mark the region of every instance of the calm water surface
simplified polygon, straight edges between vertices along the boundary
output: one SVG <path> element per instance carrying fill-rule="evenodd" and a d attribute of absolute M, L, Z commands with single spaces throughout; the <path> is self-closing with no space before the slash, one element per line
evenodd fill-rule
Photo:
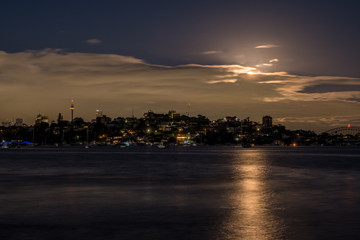
<path fill-rule="evenodd" d="M 315 147 L 303 148 L 262 148 L 242 149 L 231 147 L 212 147 L 157 149 L 139 147 L 131 149 L 99 148 L 87 149 L 78 148 L 48 149 L 0 149 L 0 239 L 186 239 L 360 239 L 360 148 L 320 148 Z"/>

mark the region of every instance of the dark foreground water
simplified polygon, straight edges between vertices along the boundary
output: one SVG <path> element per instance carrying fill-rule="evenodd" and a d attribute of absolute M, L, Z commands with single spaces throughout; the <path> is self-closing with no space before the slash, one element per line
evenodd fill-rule
<path fill-rule="evenodd" d="M 299 239 L 360 239 L 360 148 L 264 148 L 242 149 L 230 147 L 200 147 L 196 148 L 156 149 L 148 148 L 120 149 L 109 148 L 87 149 L 74 148 L 62 149 L 0 149 L 0 239 L 87 239 Z"/>

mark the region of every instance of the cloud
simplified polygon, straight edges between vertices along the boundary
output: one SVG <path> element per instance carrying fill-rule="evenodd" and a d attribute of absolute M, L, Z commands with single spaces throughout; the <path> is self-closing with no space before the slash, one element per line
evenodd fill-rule
<path fill-rule="evenodd" d="M 337 92 L 357 91 L 360 91 L 360 82 L 357 84 L 346 84 L 332 83 L 318 84 L 314 85 L 306 86 L 300 91 L 298 92 L 303 93 L 318 93 Z"/>
<path fill-rule="evenodd" d="M 352 125 L 356 126 L 360 126 L 360 115 L 358 114 L 354 114 L 350 115 L 338 115 L 323 117 L 314 116 L 306 117 L 291 117 L 275 118 L 273 122 L 281 124 L 290 123 L 299 124 L 304 123 L 308 124 L 321 123 L 324 127 L 325 125 L 324 131 L 325 131 L 331 128 L 341 126 L 346 126 L 350 123 Z"/>
<path fill-rule="evenodd" d="M 102 41 L 98 39 L 89 39 L 85 41 L 87 44 L 95 45 L 103 43 L 102 42 Z"/>
<path fill-rule="evenodd" d="M 264 64 L 259 64 L 255 66 L 257 67 L 270 67 L 274 65 L 270 63 L 262 63 Z"/>
<path fill-rule="evenodd" d="M 265 98 L 265 101 L 269 102 L 286 100 L 301 101 L 332 101 L 357 102 L 360 97 L 360 79 L 358 78 L 345 77 L 327 76 L 304 76 L 288 75 L 284 74 L 285 79 L 279 80 L 265 80 L 258 83 L 277 85 L 276 91 L 282 96 L 278 98 Z"/>
<path fill-rule="evenodd" d="M 276 63 L 280 61 L 276 58 L 273 59 L 271 59 L 267 62 L 269 63 L 264 63 L 256 65 L 256 67 L 260 67 L 258 68 L 265 67 L 269 67 L 273 66 L 273 63 Z"/>
<path fill-rule="evenodd" d="M 39 111 L 54 120 L 61 111 L 68 119 L 70 115 L 69 108 L 70 100 L 74 98 L 76 105 L 75 116 L 81 116 L 88 120 L 94 117 L 96 109 L 103 109 L 105 114 L 112 117 L 127 116 L 133 107 L 138 116 L 147 111 L 150 106 L 154 111 L 165 112 L 170 109 L 177 109 L 179 113 L 186 110 L 186 104 L 191 102 L 194 112 L 215 118 L 230 114 L 240 117 L 250 116 L 259 121 L 264 114 L 286 119 L 307 117 L 312 118 L 328 118 L 335 115 L 349 116 L 358 109 L 360 96 L 360 79 L 348 77 L 326 76 L 305 76 L 290 74 L 286 72 L 263 72 L 256 68 L 239 65 L 213 65 L 191 64 L 172 66 L 151 64 L 135 57 L 110 54 L 70 53 L 57 49 L 47 49 L 39 51 L 29 51 L 14 53 L 0 52 L 0 102 L 2 102 L 2 118 L 21 117 L 31 125 Z M 309 127 L 321 128 L 322 121 L 318 121 Z"/>
<path fill-rule="evenodd" d="M 271 63 L 278 62 L 279 62 L 279 59 L 275 58 L 268 61 Z"/>
<path fill-rule="evenodd" d="M 263 45 L 259 45 L 254 47 L 254 48 L 259 49 L 265 49 L 272 48 L 281 47 L 279 45 L 271 44 L 267 44 Z"/>
<path fill-rule="evenodd" d="M 206 51 L 202 52 L 203 55 L 207 55 L 218 54 L 224 53 L 222 51 L 210 50 L 211 51 Z"/>
<path fill-rule="evenodd" d="M 237 79 L 223 79 L 221 80 L 211 80 L 206 82 L 210 84 L 223 83 L 236 83 L 237 81 Z"/>

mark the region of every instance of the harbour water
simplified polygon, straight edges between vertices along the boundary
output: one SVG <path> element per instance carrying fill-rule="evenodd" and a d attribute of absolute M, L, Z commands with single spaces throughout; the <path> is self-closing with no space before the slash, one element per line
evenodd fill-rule
<path fill-rule="evenodd" d="M 360 148 L 334 147 L 289 147 L 237 148 L 225 146 L 223 147 L 203 147 L 158 149 L 143 147 L 121 149 L 117 148 L 44 148 L 0 149 L 0 239 L 18 239 L 135 239 L 360 239 Z"/>

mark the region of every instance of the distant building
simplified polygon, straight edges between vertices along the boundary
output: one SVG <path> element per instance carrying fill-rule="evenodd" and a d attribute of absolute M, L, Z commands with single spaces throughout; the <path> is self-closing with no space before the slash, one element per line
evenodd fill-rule
<path fill-rule="evenodd" d="M 178 112 L 177 114 L 175 110 L 170 110 L 168 113 L 168 114 L 171 120 L 172 119 L 176 119 L 180 117 L 180 115 Z"/>
<path fill-rule="evenodd" d="M 230 116 L 228 116 L 223 119 L 225 123 L 226 122 L 238 122 L 239 120 L 236 116 L 232 117 Z"/>
<path fill-rule="evenodd" d="M 272 127 L 272 117 L 270 116 L 263 116 L 262 123 L 264 127 Z"/>
<path fill-rule="evenodd" d="M 37 115 L 37 116 L 35 120 L 35 124 L 48 123 L 49 121 L 47 116 L 43 116 L 41 114 Z"/>
<path fill-rule="evenodd" d="M 154 117 L 155 113 L 151 110 L 147 111 L 149 112 L 143 114 L 143 118 L 148 119 L 150 119 Z"/>
<path fill-rule="evenodd" d="M 18 118 L 15 120 L 15 126 L 20 127 L 22 127 L 24 125 L 23 120 L 24 119 Z"/>
<path fill-rule="evenodd" d="M 111 122 L 111 118 L 106 116 L 107 115 L 102 115 L 100 118 L 100 116 L 96 118 L 96 123 L 99 124 L 105 124 L 105 125 Z"/>
<path fill-rule="evenodd" d="M 77 127 L 83 127 L 85 123 L 86 122 L 82 119 L 84 118 L 79 117 L 75 117 L 72 122 L 73 125 Z"/>
<path fill-rule="evenodd" d="M 96 118 L 103 117 L 103 113 L 102 110 L 98 110 L 100 109 L 96 110 Z"/>
<path fill-rule="evenodd" d="M 61 113 L 58 114 L 57 124 L 60 125 L 62 123 L 63 119 L 63 117 Z"/>
<path fill-rule="evenodd" d="M 170 118 L 173 119 L 174 118 L 174 114 L 176 114 L 176 111 L 174 110 L 170 110 L 168 113 Z"/>
<path fill-rule="evenodd" d="M 10 127 L 13 126 L 12 123 L 13 122 L 7 121 L 3 122 L 2 121 L 2 126 L 6 127 Z"/>

